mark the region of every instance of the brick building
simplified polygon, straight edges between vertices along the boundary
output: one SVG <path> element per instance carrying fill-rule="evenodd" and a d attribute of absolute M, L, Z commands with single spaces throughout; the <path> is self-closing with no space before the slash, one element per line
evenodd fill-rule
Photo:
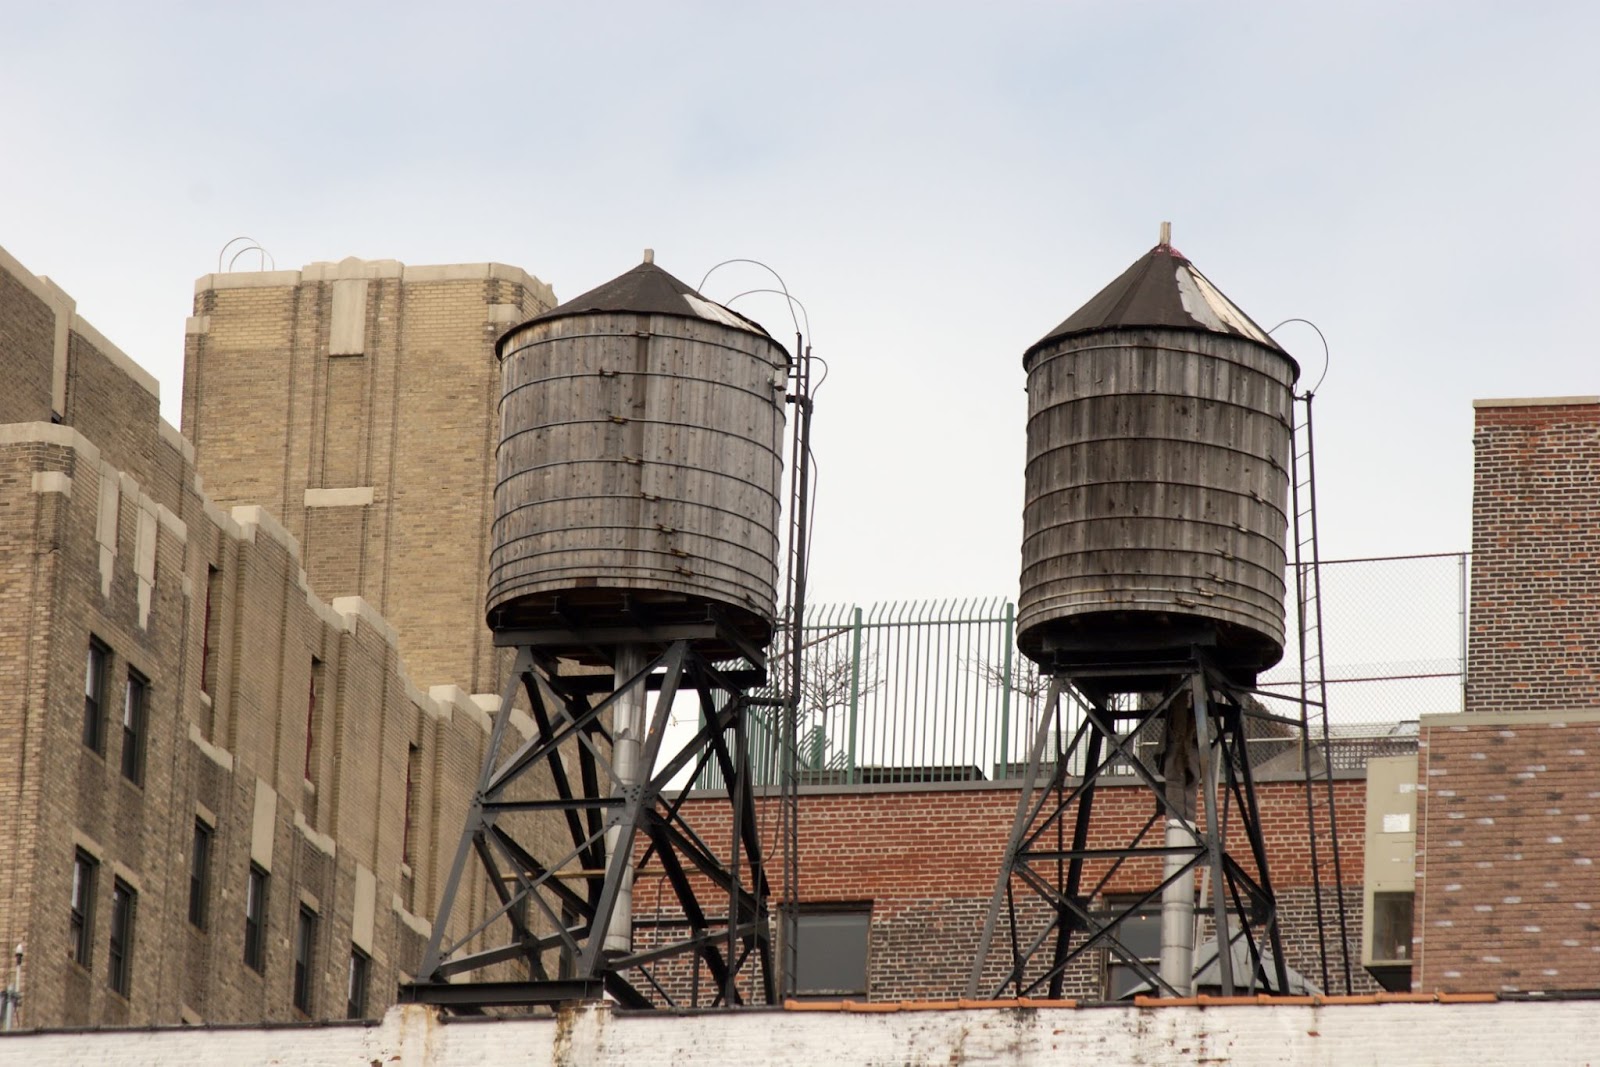
<path fill-rule="evenodd" d="M 61 1026 L 311 1019 L 347 1015 L 351 974 L 365 978 L 364 1014 L 376 1014 L 415 968 L 472 789 L 504 666 L 481 619 L 498 390 L 491 346 L 504 327 L 554 303 L 544 284 L 503 265 L 412 268 L 386 260 L 201 278 L 187 332 L 184 434 L 160 420 L 155 381 L 85 323 L 66 294 L 0 252 L 0 364 L 11 387 L 0 395 L 0 589 L 0 664 L 18 695 L 0 714 L 0 784 L 12 814 L 0 850 L 0 938 L 27 944 L 24 1026 Z M 1589 780 L 1599 721 L 1595 552 L 1600 486 L 1600 400 L 1479 402 L 1470 660 L 1465 714 L 1423 718 L 1419 756 L 1377 761 L 1338 779 L 1352 956 L 1389 983 L 1423 990 L 1576 990 L 1600 988 L 1600 927 L 1592 916 L 1600 791 Z M 800 801 L 803 932 L 860 973 L 826 992 L 884 1000 L 961 994 L 1017 797 L 1014 781 L 989 782 L 808 788 Z M 1291 966 L 1317 979 L 1303 788 L 1293 777 L 1265 775 L 1261 799 Z M 1100 956 L 1072 973 L 1070 992 L 1091 999 L 1113 991 L 1114 965 Z M 1109 821 L 1142 819 L 1148 793 L 1107 787 L 1096 804 Z M 1131 865 L 1100 888 L 1106 900 L 1146 892 L 1159 875 Z M 663 922 L 661 882 L 646 869 L 633 899 L 639 919 Z M 455 913 L 462 930 L 483 919 L 488 889 L 469 865 L 468 907 Z M 710 836 L 721 814 L 691 798 L 683 809 Z"/>
<path fill-rule="evenodd" d="M 274 514 L 301 546 L 309 584 L 321 597 L 361 596 L 393 624 L 412 675 L 479 693 L 498 693 L 507 664 L 497 657 L 483 621 L 501 381 L 492 345 L 506 328 L 556 304 L 549 287 L 517 268 L 496 264 L 409 267 L 396 261 L 351 259 L 293 270 L 215 274 L 200 278 L 186 332 L 183 426 L 210 495 L 220 506 L 261 505 Z"/>
<path fill-rule="evenodd" d="M 446 617 L 434 642 L 419 623 L 414 668 L 396 630 L 363 595 L 383 597 L 409 618 L 456 609 L 382 552 L 415 555 L 414 537 L 437 537 L 440 553 L 476 549 L 472 492 L 463 519 L 434 482 L 395 493 L 361 461 L 320 459 L 316 481 L 275 453 L 257 484 L 239 474 L 224 502 L 202 491 L 193 445 L 160 418 L 156 382 L 77 315 L 71 297 L 0 252 L 0 540 L 0 664 L 13 692 L 0 715 L 0 786 L 9 816 L 0 846 L 0 939 L 25 946 L 23 1026 L 86 1026 L 282 1020 L 380 1014 L 419 960 L 433 900 L 457 839 L 498 698 L 469 695 L 473 679 L 488 673 L 477 628 Z M 208 376 L 218 398 L 189 407 L 228 475 L 228 458 L 306 435 L 281 423 L 272 387 L 326 335 L 281 348 L 263 334 L 255 349 L 207 347 L 206 310 L 220 339 L 245 335 L 228 316 L 235 297 L 262 305 L 257 324 L 280 324 L 279 290 L 214 279 L 203 284 L 190 379 Z M 491 332 L 496 267 L 420 271 L 446 297 L 410 299 L 414 316 L 456 328 L 449 297 L 477 304 L 478 333 Z M 285 289 L 293 306 L 345 305 L 343 266 Z M 391 414 L 448 390 L 432 381 L 402 398 L 363 383 L 362 394 Z M 474 443 L 463 477 L 482 479 L 484 370 L 472 389 Z M 384 414 L 347 419 L 319 442 L 364 440 L 358 425 L 387 425 Z M 474 879 L 459 920 L 468 930 L 482 914 L 486 887 Z M 449 419 L 423 419 L 425 441 L 454 445 Z M 307 529 L 313 554 L 247 491 Z M 348 505 L 338 492 L 360 483 L 375 503 Z M 433 350 L 423 342 L 382 351 L 425 359 Z M 430 529 L 383 532 L 418 520 L 432 506 Z M 386 313 L 376 311 L 368 338 L 385 338 Z M 544 292 L 519 272 L 519 295 Z M 438 458 L 434 473 L 455 477 L 449 457 Z M 346 349 L 354 330 L 333 313 Z M 388 275 L 363 283 L 381 298 Z M 261 400 L 238 400 L 248 378 Z M 371 447 L 385 461 L 406 448 Z M 403 579 L 418 595 L 391 592 Z"/>
<path fill-rule="evenodd" d="M 1424 717 L 1419 762 L 1422 798 L 1417 860 L 1416 985 L 1421 990 L 1600 990 L 1600 784 L 1594 771 L 1600 747 L 1600 397 L 1476 401 L 1473 554 L 1468 672 L 1464 715 Z"/>

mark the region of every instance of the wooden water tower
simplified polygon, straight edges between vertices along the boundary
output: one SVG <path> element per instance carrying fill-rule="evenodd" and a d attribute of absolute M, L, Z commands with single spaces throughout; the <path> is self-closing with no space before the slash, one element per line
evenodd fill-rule
<path fill-rule="evenodd" d="M 478 1010 L 495 1005 L 535 1005 L 606 995 L 629 1007 L 771 1003 L 776 997 L 768 883 L 752 795 L 746 718 L 751 689 L 766 682 L 780 555 L 778 524 L 789 356 L 758 324 L 703 296 L 654 264 L 649 251 L 642 265 L 509 331 L 498 344 L 503 386 L 486 616 L 498 644 L 516 655 L 481 776 L 412 999 Z M 727 787 L 729 833 L 702 839 L 663 794 L 686 768 L 692 777 L 709 764 Z M 503 905 L 481 922 L 451 924 L 452 911 L 470 866 L 479 866 Z M 636 930 L 632 894 L 640 863 L 671 893 L 670 921 Z M 697 694 L 701 728 L 679 750 L 665 740 L 678 695 Z"/>
<path fill-rule="evenodd" d="M 1278 662 L 1284 649 L 1285 533 L 1289 510 L 1294 360 L 1171 245 L 1165 226 L 1160 243 L 1024 353 L 1029 415 L 1018 645 L 1052 681 L 968 993 L 1060 994 L 1066 969 L 1087 951 L 1104 950 L 1160 994 L 1187 994 L 1193 982 L 1196 873 L 1210 888 L 1201 905 L 1232 950 L 1217 955 L 1223 989 L 1285 990 L 1287 980 L 1246 747 L 1246 722 L 1276 720 L 1250 697 L 1257 673 Z M 1094 816 L 1095 787 L 1111 774 L 1132 777 L 1151 791 L 1150 819 L 1135 834 L 1121 836 Z M 1161 871 L 1159 887 L 1117 912 L 1100 907 L 1095 886 L 1119 865 L 1142 863 Z M 1118 941 L 1118 922 L 1159 901 L 1163 917 L 1163 965 L 1152 968 Z M 1230 854 L 1222 830 L 1231 816 L 1244 831 L 1245 853 Z"/>

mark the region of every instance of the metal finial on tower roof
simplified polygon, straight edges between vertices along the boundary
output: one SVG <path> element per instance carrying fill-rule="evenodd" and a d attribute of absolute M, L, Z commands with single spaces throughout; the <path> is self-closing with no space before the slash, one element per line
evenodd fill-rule
<path fill-rule="evenodd" d="M 651 248 L 645 248 L 643 251 L 643 262 L 646 264 L 653 264 L 654 260 L 654 250 Z"/>
<path fill-rule="evenodd" d="M 1160 229 L 1160 239 L 1159 244 L 1165 246 L 1170 245 L 1171 241 L 1171 225 L 1170 221 L 1162 221 Z"/>

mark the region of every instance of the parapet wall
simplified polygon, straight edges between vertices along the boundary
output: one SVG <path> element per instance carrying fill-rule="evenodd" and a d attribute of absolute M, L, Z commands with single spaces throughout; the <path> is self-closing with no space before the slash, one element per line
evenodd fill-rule
<path fill-rule="evenodd" d="M 290 1062 L 310 1067 L 468 1067 L 635 1067 L 640 1064 L 719 1067 L 749 1062 L 784 1067 L 876 1065 L 972 1065 L 1141 1064 L 1157 1067 L 1297 1065 L 1301 1067 L 1396 1067 L 1536 1063 L 1543 1067 L 1575 1067 L 1592 1063 L 1594 1001 L 1551 1002 L 1369 997 L 1342 1003 L 1283 1002 L 1080 1009 L 1064 1006 L 994 1007 L 922 1006 L 921 1010 L 736 1011 L 693 1015 L 614 1013 L 604 1005 L 564 1010 L 555 1019 L 443 1021 L 424 1007 L 395 1008 L 377 1026 L 0 1035 L 0 1059 L 49 1067 L 100 1064 L 112 1059 L 125 1067 L 162 1067 L 174 1063 L 226 1063 L 234 1067 L 267 1067 Z"/>

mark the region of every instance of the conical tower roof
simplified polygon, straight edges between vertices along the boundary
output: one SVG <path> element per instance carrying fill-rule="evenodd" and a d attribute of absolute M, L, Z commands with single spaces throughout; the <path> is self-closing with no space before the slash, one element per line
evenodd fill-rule
<path fill-rule="evenodd" d="M 770 335 L 755 321 L 704 297 L 689 285 L 654 264 L 653 252 L 646 250 L 644 261 L 630 270 L 574 298 L 529 319 L 507 332 L 507 336 L 531 324 L 577 315 L 622 313 L 661 314 L 700 319 L 747 331 L 770 339 Z"/>
<path fill-rule="evenodd" d="M 1292 358 L 1256 323 L 1216 287 L 1181 253 L 1164 240 L 1135 262 L 1106 287 L 1026 351 L 1024 362 L 1043 346 L 1070 335 L 1127 328 L 1158 327 L 1217 333 L 1251 340 L 1294 362 Z"/>

